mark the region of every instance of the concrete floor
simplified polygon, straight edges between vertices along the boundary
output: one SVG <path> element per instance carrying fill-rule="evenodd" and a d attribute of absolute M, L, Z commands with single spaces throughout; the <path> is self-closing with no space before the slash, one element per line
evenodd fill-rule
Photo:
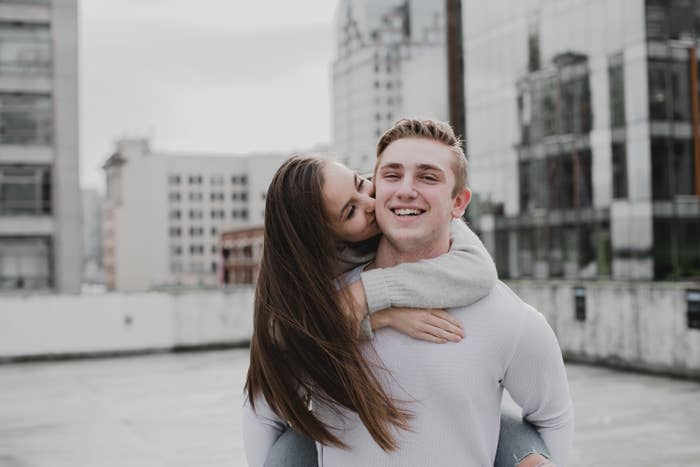
<path fill-rule="evenodd" d="M 80 467 L 245 466 L 239 418 L 249 351 L 242 349 L 216 352 L 154 355 L 129 358 L 22 364 L 0 366 L 0 467 Z M 575 467 L 606 465 L 624 467 L 665 466 L 700 467 L 700 383 L 619 372 L 607 369 L 570 364 L 568 369 L 576 410 L 576 438 L 571 465 Z"/>

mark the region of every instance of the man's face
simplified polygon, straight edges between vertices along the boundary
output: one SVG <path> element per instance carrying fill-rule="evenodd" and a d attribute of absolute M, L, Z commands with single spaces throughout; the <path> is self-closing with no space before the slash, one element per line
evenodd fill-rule
<path fill-rule="evenodd" d="M 375 184 L 376 195 L 375 212 L 377 221 L 383 233 L 393 245 L 402 249 L 429 249 L 431 245 L 449 238 L 449 224 L 452 219 L 461 217 L 470 199 L 470 191 L 465 188 L 459 189 L 456 196 L 452 195 L 455 183 L 455 176 L 451 166 L 455 155 L 445 144 L 424 138 L 404 138 L 391 143 L 383 152 L 377 166 Z"/>

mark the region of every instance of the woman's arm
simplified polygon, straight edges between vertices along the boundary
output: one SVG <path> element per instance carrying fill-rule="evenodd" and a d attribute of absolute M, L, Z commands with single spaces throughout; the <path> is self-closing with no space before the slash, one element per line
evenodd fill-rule
<path fill-rule="evenodd" d="M 454 220 L 450 226 L 451 244 L 449 252 L 436 258 L 410 263 L 403 263 L 390 268 L 368 270 L 361 274 L 362 284 L 354 284 L 350 291 L 355 301 L 361 305 L 366 303 L 368 312 L 372 313 L 392 307 L 431 308 L 439 309 L 470 305 L 487 295 L 497 280 L 497 272 L 492 259 L 480 240 L 462 220 Z"/>

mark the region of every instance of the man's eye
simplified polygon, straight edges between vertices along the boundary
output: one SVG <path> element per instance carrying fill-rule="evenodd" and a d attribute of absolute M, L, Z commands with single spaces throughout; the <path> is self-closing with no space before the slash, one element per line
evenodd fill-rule
<path fill-rule="evenodd" d="M 398 175 L 395 173 L 386 173 L 382 176 L 385 178 L 390 179 L 394 179 L 398 178 Z"/>

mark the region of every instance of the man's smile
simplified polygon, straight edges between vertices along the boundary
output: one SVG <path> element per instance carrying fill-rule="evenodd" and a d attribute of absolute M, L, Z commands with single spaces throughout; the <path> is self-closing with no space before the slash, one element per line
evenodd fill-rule
<path fill-rule="evenodd" d="M 403 207 L 399 208 L 390 208 L 391 212 L 400 217 L 404 217 L 409 216 L 413 217 L 418 216 L 426 212 L 426 210 L 417 208 L 408 208 Z"/>

